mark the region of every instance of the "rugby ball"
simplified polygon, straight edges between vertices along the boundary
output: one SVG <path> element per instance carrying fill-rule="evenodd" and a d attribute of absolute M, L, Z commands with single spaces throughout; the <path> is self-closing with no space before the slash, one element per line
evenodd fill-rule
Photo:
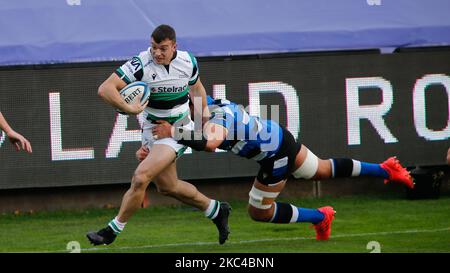
<path fill-rule="evenodd" d="M 143 94 L 140 101 L 141 105 L 145 104 L 148 99 L 149 99 L 150 95 L 150 90 L 147 84 L 147 83 L 141 81 L 137 81 L 130 84 L 129 84 L 119 91 L 119 92 L 121 96 L 125 101 L 127 104 L 133 103 L 138 95 Z M 122 114 L 126 114 L 119 110 L 116 111 Z"/>

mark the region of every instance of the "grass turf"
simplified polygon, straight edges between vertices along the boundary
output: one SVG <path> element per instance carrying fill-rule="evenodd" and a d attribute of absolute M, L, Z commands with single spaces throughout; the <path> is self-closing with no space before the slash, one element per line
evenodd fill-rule
<path fill-rule="evenodd" d="M 336 218 L 333 222 L 331 238 L 327 241 L 315 241 L 315 232 L 307 223 L 289 224 L 277 224 L 254 222 L 247 216 L 245 201 L 230 201 L 233 208 L 229 223 L 231 232 L 229 239 L 224 245 L 218 245 L 216 226 L 199 211 L 185 206 L 158 206 L 139 210 L 128 223 L 125 229 L 112 245 L 92 247 L 85 237 L 86 232 L 104 227 L 117 214 L 117 209 L 98 209 L 12 214 L 4 214 L 0 216 L 0 252 L 70 252 L 65 248 L 70 241 L 80 242 L 81 252 L 97 252 L 196 253 L 305 253 L 367 253 L 373 251 L 367 244 L 372 241 L 379 243 L 381 253 L 409 253 L 450 252 L 450 196 L 445 196 L 435 200 L 406 200 L 397 196 L 352 196 L 354 197 L 278 200 L 310 208 L 331 205 L 337 210 Z"/>

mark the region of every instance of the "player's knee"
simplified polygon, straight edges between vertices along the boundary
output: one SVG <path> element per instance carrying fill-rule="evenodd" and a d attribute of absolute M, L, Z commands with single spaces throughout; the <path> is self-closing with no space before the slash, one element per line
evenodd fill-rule
<path fill-rule="evenodd" d="M 135 172 L 133 176 L 131 184 L 131 188 L 136 191 L 141 191 L 146 189 L 152 178 L 147 174 L 144 172 L 135 171 Z"/>
<path fill-rule="evenodd" d="M 271 220 L 273 212 L 269 209 L 265 209 L 265 210 L 256 208 L 251 205 L 249 205 L 248 208 L 248 213 L 251 219 L 255 221 L 262 222 L 268 222 Z"/>
<path fill-rule="evenodd" d="M 249 193 L 249 202 L 248 211 L 250 218 L 256 221 L 266 222 L 270 221 L 273 215 L 273 205 L 275 200 L 279 194 L 279 192 L 271 192 L 259 189 L 254 185 Z"/>

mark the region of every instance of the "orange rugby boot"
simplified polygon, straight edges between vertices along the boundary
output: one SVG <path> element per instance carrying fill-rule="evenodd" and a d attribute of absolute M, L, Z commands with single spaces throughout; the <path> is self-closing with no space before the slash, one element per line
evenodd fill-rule
<path fill-rule="evenodd" d="M 331 206 L 326 206 L 318 209 L 318 210 L 324 214 L 324 219 L 320 222 L 316 224 L 314 224 L 314 227 L 316 231 L 316 239 L 319 240 L 328 240 L 331 233 L 331 224 L 334 219 L 334 216 L 336 212 L 334 210 Z"/>
<path fill-rule="evenodd" d="M 406 169 L 407 168 L 402 167 L 399 161 L 396 157 L 391 157 L 382 163 L 381 162 L 381 167 L 388 173 L 389 177 L 389 178 L 384 180 L 385 185 L 386 184 L 391 181 L 397 182 L 397 183 L 405 185 L 409 188 L 412 189 L 414 188 L 414 183 L 412 178 L 410 174 Z"/>

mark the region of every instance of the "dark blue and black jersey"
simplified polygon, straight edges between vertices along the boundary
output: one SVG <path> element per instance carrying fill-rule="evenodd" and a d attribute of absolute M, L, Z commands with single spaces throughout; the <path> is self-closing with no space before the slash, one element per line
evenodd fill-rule
<path fill-rule="evenodd" d="M 242 106 L 236 104 L 226 100 L 209 101 L 211 115 L 210 122 L 220 125 L 228 129 L 226 140 L 217 148 L 230 151 L 240 156 L 255 160 L 261 165 L 260 169 L 257 176 L 258 181 L 264 184 L 272 184 L 288 178 L 292 171 L 297 153 L 300 151 L 301 146 L 287 129 L 281 126 L 277 122 L 270 120 L 265 120 L 255 116 L 250 116 Z"/>
<path fill-rule="evenodd" d="M 228 133 L 225 140 L 218 148 L 231 151 L 237 155 L 259 161 L 273 156 L 280 148 L 283 136 L 283 132 L 279 124 L 273 121 L 260 119 L 259 117 L 249 115 L 242 106 L 236 104 L 225 100 L 215 100 L 210 107 L 211 117 L 209 122 L 218 124 L 228 129 Z"/>

